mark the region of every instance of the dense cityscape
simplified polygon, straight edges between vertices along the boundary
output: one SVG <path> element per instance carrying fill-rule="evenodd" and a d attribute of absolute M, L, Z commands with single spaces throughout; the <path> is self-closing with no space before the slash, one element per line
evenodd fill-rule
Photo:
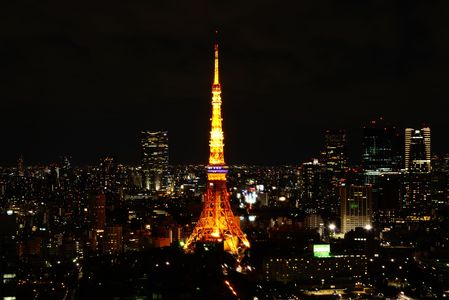
<path fill-rule="evenodd" d="M 1 292 L 4 299 L 101 299 L 214 299 L 252 299 L 311 299 L 315 297 L 372 299 L 390 297 L 412 297 L 416 299 L 435 299 L 447 296 L 449 292 L 449 220 L 449 155 L 436 155 L 431 152 L 431 131 L 429 127 L 399 129 L 378 118 L 363 126 L 361 165 L 349 165 L 346 150 L 346 135 L 344 129 L 323 131 L 323 150 L 310 160 L 297 165 L 285 166 L 230 166 L 227 181 L 232 209 L 251 244 L 244 258 L 237 262 L 217 247 L 207 247 L 192 254 L 185 254 L 182 247 L 199 218 L 207 182 L 205 165 L 171 166 L 168 158 L 169 136 L 167 131 L 141 131 L 142 161 L 140 165 L 123 165 L 112 157 L 104 157 L 94 166 L 73 166 L 71 157 L 65 155 L 50 165 L 28 166 L 25 157 L 19 156 L 16 166 L 2 167 L 0 180 L 1 234 Z"/>
<path fill-rule="evenodd" d="M 1 17 L 0 36 L 5 39 L 0 48 L 0 98 L 2 102 L 0 173 L 0 300 L 163 299 L 289 300 L 302 299 L 441 299 L 449 297 L 449 144 L 442 138 L 448 130 L 446 112 L 439 102 L 447 98 L 447 43 L 443 0 L 434 6 L 416 1 L 324 1 L 317 4 L 298 1 L 298 7 L 261 2 L 256 5 L 204 1 L 200 10 L 189 4 L 146 1 L 109 2 L 97 9 L 69 4 L 10 4 Z M 210 28 L 228 27 L 223 36 L 215 30 L 212 38 Z M 208 148 L 198 151 L 201 139 Z"/>

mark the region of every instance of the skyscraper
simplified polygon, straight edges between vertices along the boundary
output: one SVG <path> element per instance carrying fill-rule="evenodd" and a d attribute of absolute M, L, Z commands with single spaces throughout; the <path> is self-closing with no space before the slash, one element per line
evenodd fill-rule
<path fill-rule="evenodd" d="M 17 175 L 21 177 L 23 177 L 25 173 L 24 161 L 23 156 L 19 156 L 18 160 L 17 161 Z"/>
<path fill-rule="evenodd" d="M 341 129 L 339 130 L 327 130 L 324 135 L 325 143 L 324 151 L 322 153 L 323 162 L 325 171 L 323 175 L 324 195 L 326 203 L 326 208 L 330 213 L 334 215 L 338 213 L 340 204 L 339 201 L 339 189 L 340 181 L 345 177 L 348 167 L 346 148 L 346 131 Z"/>
<path fill-rule="evenodd" d="M 89 207 L 88 207 L 90 227 L 94 230 L 99 230 L 103 233 L 106 223 L 106 198 L 105 194 L 101 193 L 96 195 L 89 198 Z"/>
<path fill-rule="evenodd" d="M 395 127 L 390 125 L 381 117 L 371 121 L 363 127 L 362 154 L 363 180 L 364 184 L 372 184 L 373 209 L 375 221 L 379 223 L 389 222 L 394 218 L 396 210 L 393 208 L 398 207 L 400 196 L 393 191 L 394 186 L 393 182 L 397 182 L 397 179 L 401 177 L 400 169 L 402 168 L 401 142 L 399 133 Z M 395 195 L 397 199 L 394 199 Z"/>
<path fill-rule="evenodd" d="M 142 146 L 142 167 L 146 191 L 147 190 L 154 192 L 161 191 L 167 191 L 169 187 L 169 172 L 168 168 L 169 160 L 169 156 L 168 131 L 142 131 L 141 148 Z"/>
<path fill-rule="evenodd" d="M 395 127 L 391 126 L 384 121 L 382 117 L 376 120 L 373 120 L 363 127 L 363 140 L 362 165 L 366 175 L 367 175 L 369 180 L 369 175 L 375 176 L 387 172 L 398 171 L 401 167 L 400 163 L 401 159 L 400 152 L 400 140 L 399 135 Z"/>
<path fill-rule="evenodd" d="M 116 178 L 117 168 L 116 159 L 115 161 L 114 157 L 111 157 L 107 156 L 109 157 L 103 157 L 100 162 L 100 168 L 99 179 L 101 188 L 102 188 L 108 191 L 112 191 L 115 189 L 116 185 Z"/>
<path fill-rule="evenodd" d="M 324 193 L 325 185 L 323 185 L 324 165 L 320 164 L 318 160 L 314 159 L 313 161 L 303 163 L 300 169 L 299 178 L 299 182 L 301 193 L 299 205 L 302 209 L 309 213 L 314 212 L 314 213 L 325 208 L 326 204 L 324 200 Z"/>
<path fill-rule="evenodd" d="M 90 246 L 93 251 L 99 251 L 101 241 L 103 237 L 106 224 L 106 198 L 105 194 L 101 193 L 96 195 L 92 195 L 89 199 L 88 208 L 88 215 L 90 227 L 89 234 L 89 238 Z"/>
<path fill-rule="evenodd" d="M 16 299 L 16 293 L 18 272 L 17 249 L 17 232 L 18 228 L 17 221 L 17 215 L 10 211 L 5 214 L 0 212 L 0 290 L 0 299 Z"/>
<path fill-rule="evenodd" d="M 346 233 L 356 228 L 356 227 L 371 228 L 372 224 L 372 189 L 371 185 L 346 185 L 340 187 L 341 211 L 341 232 Z"/>
<path fill-rule="evenodd" d="M 327 130 L 325 133 L 325 148 L 323 154 L 324 163 L 325 163 L 327 171 L 331 171 L 336 177 L 340 178 L 343 172 L 347 170 L 347 164 L 346 141 L 346 134 L 344 130 Z"/>
<path fill-rule="evenodd" d="M 405 128 L 405 171 L 410 172 L 429 173 L 431 170 L 431 133 L 429 127 L 419 129 Z"/>
<path fill-rule="evenodd" d="M 432 159 L 432 172 L 431 179 L 432 201 L 435 205 L 442 206 L 449 206 L 449 155 L 445 154 L 447 155 L 442 156 L 438 156 L 434 155 Z"/>
<path fill-rule="evenodd" d="M 240 257 L 250 245 L 245 235 L 240 228 L 239 219 L 235 217 L 231 209 L 229 198 L 229 194 L 226 185 L 226 175 L 229 168 L 225 165 L 224 156 L 224 136 L 222 128 L 221 101 L 221 86 L 219 80 L 219 76 L 218 43 L 214 45 L 215 54 L 215 58 L 214 79 L 212 87 L 212 112 L 210 138 L 210 150 L 209 163 L 207 169 L 207 186 L 202 213 L 192 233 L 186 242 L 185 249 L 188 251 L 195 250 L 195 243 L 202 243 L 223 244 L 224 250 L 238 257 Z"/>
<path fill-rule="evenodd" d="M 429 216 L 432 208 L 431 193 L 431 141 L 430 128 L 426 127 L 421 129 L 415 129 L 409 128 L 405 129 L 405 167 L 403 185 L 403 197 L 402 208 L 405 209 L 408 216 Z"/>

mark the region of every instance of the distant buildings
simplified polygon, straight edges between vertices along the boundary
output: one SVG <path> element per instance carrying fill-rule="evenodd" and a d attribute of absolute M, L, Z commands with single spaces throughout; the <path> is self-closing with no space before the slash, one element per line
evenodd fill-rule
<path fill-rule="evenodd" d="M 325 133 L 325 148 L 323 152 L 323 157 L 326 168 L 326 170 L 331 172 L 338 178 L 340 178 L 343 172 L 347 170 L 348 166 L 346 148 L 346 134 L 344 130 L 327 130 Z"/>
<path fill-rule="evenodd" d="M 103 244 L 103 252 L 106 253 L 118 253 L 122 252 L 122 226 L 120 225 L 112 225 L 114 226 L 109 226 L 105 227 L 104 237 Z"/>
<path fill-rule="evenodd" d="M 321 257 L 280 257 L 265 259 L 263 267 L 264 277 L 265 281 L 276 281 L 285 283 L 294 282 L 300 282 L 304 285 L 317 286 L 326 284 L 328 286 L 337 283 L 344 286 L 352 286 L 357 282 L 367 277 L 368 265 L 368 260 L 367 255 L 340 255 Z"/>
<path fill-rule="evenodd" d="M 389 124 L 381 117 L 371 121 L 363 127 L 362 135 L 362 154 L 363 184 L 372 184 L 372 198 L 373 220 L 379 224 L 383 224 L 392 222 L 396 216 L 397 208 L 399 208 L 399 192 L 394 196 L 394 182 L 396 182 L 396 178 L 401 178 L 402 158 L 401 143 L 401 137 L 397 129 Z"/>
<path fill-rule="evenodd" d="M 379 228 L 382 228 L 390 226 L 395 223 L 400 216 L 399 214 L 401 206 L 401 188 L 403 180 L 403 174 L 400 172 L 393 172 L 391 173 L 386 173 L 382 174 L 376 178 L 376 182 L 373 186 L 373 215 L 374 221 Z"/>
<path fill-rule="evenodd" d="M 341 211 L 341 229 L 342 233 L 346 233 L 359 227 L 370 229 L 372 226 L 372 185 L 345 185 L 340 187 Z"/>
<path fill-rule="evenodd" d="M 322 159 L 324 166 L 324 172 L 322 178 L 322 187 L 324 195 L 326 210 L 334 215 L 338 214 L 339 208 L 338 188 L 341 180 L 345 177 L 348 169 L 347 150 L 347 142 L 345 130 L 340 129 L 338 130 L 326 130 L 324 137 L 325 144 L 324 145 L 324 149 L 321 153 Z"/>
<path fill-rule="evenodd" d="M 17 161 L 17 175 L 21 177 L 23 177 L 25 174 L 25 170 L 23 156 L 19 156 L 18 160 Z"/>
<path fill-rule="evenodd" d="M 117 165 L 115 160 L 114 157 L 109 157 L 109 156 L 101 159 L 100 164 L 100 170 L 99 174 L 100 178 L 100 186 L 104 189 L 110 191 L 114 190 L 116 183 Z"/>
<path fill-rule="evenodd" d="M 443 206 L 449 204 L 449 154 L 444 156 L 433 156 L 432 161 L 432 175 L 431 183 L 432 197 L 432 203 L 436 206 Z"/>
<path fill-rule="evenodd" d="M 142 151 L 142 168 L 144 176 L 144 187 L 149 191 L 155 192 L 168 190 L 170 185 L 168 165 L 169 163 L 169 156 L 168 131 L 142 131 L 141 143 Z"/>
<path fill-rule="evenodd" d="M 431 134 L 429 126 L 421 129 L 405 128 L 405 171 L 411 173 L 411 172 L 420 173 L 429 173 L 431 170 Z"/>
<path fill-rule="evenodd" d="M 88 209 L 89 215 L 89 220 L 92 228 L 96 230 L 104 230 L 106 222 L 106 214 L 105 210 L 106 206 L 106 196 L 103 194 L 99 194 L 95 196 L 94 196 L 89 199 L 89 205 Z"/>
<path fill-rule="evenodd" d="M 16 299 L 17 273 L 18 268 L 17 265 L 17 233 L 18 227 L 15 214 L 9 210 L 6 214 L 0 213 L 0 289 L 0 299 Z"/>
<path fill-rule="evenodd" d="M 90 228 L 89 233 L 89 240 L 92 251 L 98 251 L 101 245 L 101 241 L 103 237 L 106 224 L 106 196 L 103 194 L 97 194 L 99 195 L 93 196 L 89 199 L 88 212 Z"/>
<path fill-rule="evenodd" d="M 377 177 L 385 173 L 400 171 L 401 166 L 400 143 L 400 137 L 395 127 L 389 126 L 381 117 L 380 119 L 371 121 L 370 123 L 363 127 L 362 154 L 362 166 L 364 171 L 365 183 L 369 184 L 376 183 Z"/>
<path fill-rule="evenodd" d="M 301 191 L 299 204 L 298 206 L 307 212 L 313 212 L 324 209 L 326 205 L 325 200 L 325 193 L 324 191 L 325 185 L 323 185 L 325 166 L 319 163 L 317 159 L 312 160 L 314 161 L 303 163 L 300 169 L 299 176 L 299 186 Z"/>
<path fill-rule="evenodd" d="M 431 140 L 430 127 L 419 129 L 405 128 L 405 169 L 403 181 L 403 188 L 402 207 L 409 217 L 416 217 L 429 216 L 432 210 L 431 191 Z"/>

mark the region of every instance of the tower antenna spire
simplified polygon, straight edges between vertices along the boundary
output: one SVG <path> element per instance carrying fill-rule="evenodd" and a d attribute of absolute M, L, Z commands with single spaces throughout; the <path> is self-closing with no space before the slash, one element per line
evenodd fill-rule
<path fill-rule="evenodd" d="M 215 55 L 214 74 L 214 80 L 213 84 L 214 86 L 218 86 L 220 85 L 219 80 L 219 66 L 218 47 L 218 30 L 215 30 L 215 36 L 214 51 Z"/>

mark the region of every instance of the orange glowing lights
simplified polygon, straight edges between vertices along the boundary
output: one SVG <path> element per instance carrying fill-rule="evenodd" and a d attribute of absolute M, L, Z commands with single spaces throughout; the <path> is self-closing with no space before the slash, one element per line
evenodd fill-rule
<path fill-rule="evenodd" d="M 210 138 L 210 151 L 208 171 L 208 183 L 201 215 L 192 233 L 185 243 L 184 248 L 187 251 L 193 251 L 195 247 L 195 242 L 210 243 L 223 243 L 224 250 L 234 254 L 238 259 L 241 258 L 245 250 L 250 247 L 249 242 L 240 227 L 238 218 L 234 216 L 229 203 L 229 196 L 226 185 L 226 176 L 227 170 L 224 159 L 224 137 L 222 128 L 221 105 L 221 87 L 219 82 L 218 53 L 218 45 L 214 44 L 215 58 L 214 78 L 212 88 L 212 112 Z"/>
<path fill-rule="evenodd" d="M 224 174 L 209 173 L 207 176 L 208 177 L 208 181 L 218 181 L 216 180 L 225 181 L 226 179 L 226 175 Z"/>
<path fill-rule="evenodd" d="M 224 165 L 224 137 L 222 128 L 221 105 L 221 86 L 219 82 L 219 71 L 218 50 L 218 46 L 219 45 L 215 44 L 215 57 L 214 78 L 212 88 L 212 116 L 211 121 L 210 144 L 210 150 L 209 165 Z"/>
<path fill-rule="evenodd" d="M 220 85 L 219 80 L 219 67 L 218 50 L 218 44 L 215 44 L 214 47 L 215 57 L 214 74 L 214 86 L 218 85 L 218 86 Z"/>

